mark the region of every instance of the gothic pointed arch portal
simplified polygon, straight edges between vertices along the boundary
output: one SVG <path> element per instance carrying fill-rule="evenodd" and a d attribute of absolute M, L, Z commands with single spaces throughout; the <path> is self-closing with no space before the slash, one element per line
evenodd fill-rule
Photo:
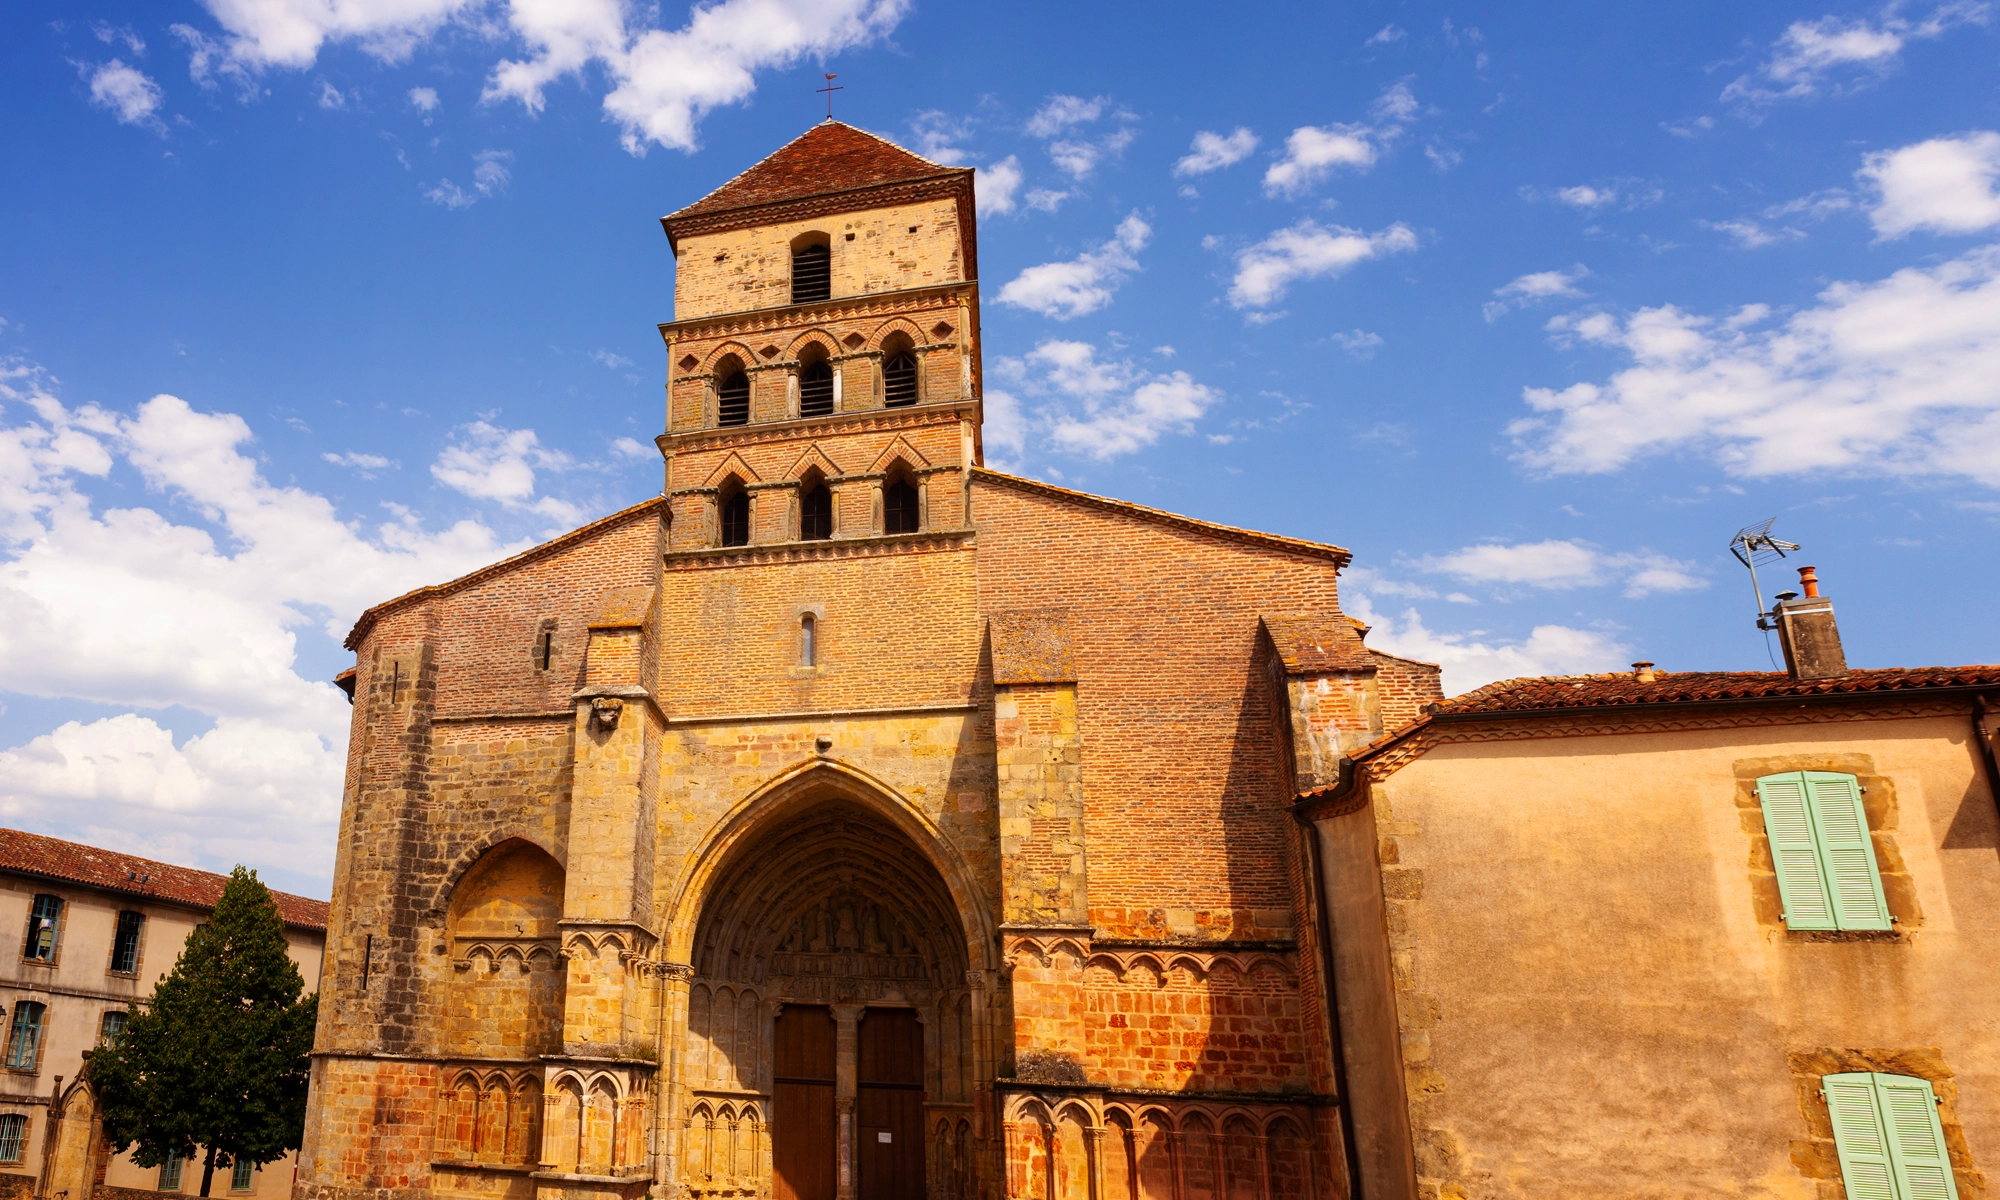
<path fill-rule="evenodd" d="M 831 793 L 775 815 L 757 832 L 737 840 L 707 890 L 693 937 L 687 1018 L 684 1183 L 696 1196 L 739 1189 L 789 1200 L 947 1196 L 978 1175 L 977 1147 L 956 1131 L 978 1127 L 978 1028 L 986 1015 L 969 984 L 970 953 L 958 902 L 932 862 L 889 816 L 846 796 Z"/>

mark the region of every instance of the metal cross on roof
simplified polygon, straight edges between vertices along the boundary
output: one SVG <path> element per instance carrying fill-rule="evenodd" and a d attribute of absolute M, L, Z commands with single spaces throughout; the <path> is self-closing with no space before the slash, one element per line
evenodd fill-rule
<path fill-rule="evenodd" d="M 828 86 L 816 90 L 816 92 L 825 93 L 827 97 L 827 119 L 831 120 L 833 116 L 833 97 L 831 93 L 840 90 L 844 90 L 844 88 L 832 85 L 832 81 L 838 77 L 836 73 L 824 73 Z"/>

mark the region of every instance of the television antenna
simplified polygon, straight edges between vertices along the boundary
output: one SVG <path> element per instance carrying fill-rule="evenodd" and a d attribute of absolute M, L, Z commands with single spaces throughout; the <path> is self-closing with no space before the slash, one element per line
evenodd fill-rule
<path fill-rule="evenodd" d="M 1730 542 L 1729 550 L 1748 569 L 1757 603 L 1756 627 L 1767 632 L 1776 628 L 1773 609 L 1767 609 L 1756 575 L 1758 566 L 1783 560 L 1788 552 L 1795 552 L 1801 549 L 1799 545 L 1773 536 L 1770 530 L 1775 521 L 1775 516 L 1760 524 L 1739 530 Z"/>

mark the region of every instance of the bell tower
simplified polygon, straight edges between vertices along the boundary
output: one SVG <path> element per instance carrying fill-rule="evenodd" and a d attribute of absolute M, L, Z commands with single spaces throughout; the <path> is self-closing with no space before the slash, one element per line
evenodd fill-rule
<path fill-rule="evenodd" d="M 828 119 L 707 196 L 661 220 L 676 256 L 675 320 L 658 326 L 669 354 L 666 430 L 658 439 L 672 515 L 669 554 L 828 541 L 916 536 L 969 526 L 968 467 L 980 464 L 980 371 L 973 170 L 936 164 L 865 131 Z"/>

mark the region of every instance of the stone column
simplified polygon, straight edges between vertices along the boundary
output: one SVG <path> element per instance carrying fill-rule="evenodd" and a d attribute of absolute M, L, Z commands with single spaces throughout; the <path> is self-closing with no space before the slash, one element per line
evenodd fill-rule
<path fill-rule="evenodd" d="M 837 1119 L 837 1200 L 855 1200 L 856 1099 L 858 1090 L 858 1024 L 865 1006 L 849 1004 L 830 1005 L 836 1024 L 836 1058 L 835 1099 Z"/>

